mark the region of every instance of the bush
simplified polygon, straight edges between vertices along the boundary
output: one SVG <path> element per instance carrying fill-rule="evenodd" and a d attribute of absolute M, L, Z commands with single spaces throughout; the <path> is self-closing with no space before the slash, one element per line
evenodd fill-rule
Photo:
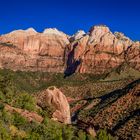
<path fill-rule="evenodd" d="M 0 103 L 0 110 L 3 110 L 4 108 L 4 104 L 2 103 Z"/>
<path fill-rule="evenodd" d="M 35 111 L 36 107 L 36 102 L 34 98 L 32 98 L 34 97 L 27 93 L 19 93 L 15 99 L 14 100 L 12 104 L 12 106 L 18 107 L 19 108 L 26 109 L 30 111 Z"/>
<path fill-rule="evenodd" d="M 113 140 L 113 137 L 109 134 L 108 134 L 106 130 L 102 130 L 102 128 L 97 134 L 97 140 Z"/>
<path fill-rule="evenodd" d="M 22 116 L 17 113 L 14 113 L 14 115 L 13 124 L 18 127 L 21 126 L 22 126 L 26 123 L 27 123 L 26 119 L 22 117 Z"/>
<path fill-rule="evenodd" d="M 2 121 L 0 121 L 0 140 L 11 140 L 11 137 L 4 125 Z"/>

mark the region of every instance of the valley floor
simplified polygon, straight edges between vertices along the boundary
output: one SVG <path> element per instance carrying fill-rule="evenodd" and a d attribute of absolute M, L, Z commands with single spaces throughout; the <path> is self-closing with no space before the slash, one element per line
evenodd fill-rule
<path fill-rule="evenodd" d="M 73 140 L 77 139 L 82 140 L 90 140 L 94 139 L 87 132 L 87 128 L 90 126 L 94 128 L 97 133 L 96 139 L 104 140 L 105 139 L 117 139 L 117 138 L 125 140 L 139 140 L 140 138 L 140 75 L 134 76 L 129 76 L 117 78 L 112 76 L 111 74 L 106 77 L 97 75 L 85 74 L 75 74 L 71 76 L 64 78 L 64 75 L 59 73 L 52 73 L 30 72 L 21 72 L 19 71 L 15 72 L 8 70 L 0 70 L 0 127 L 2 128 L 0 133 L 1 139 L 32 139 L 41 140 L 46 139 L 50 140 L 56 139 Z M 35 98 L 38 92 L 44 90 L 50 86 L 55 86 L 59 88 L 64 94 L 67 98 L 70 105 L 72 118 L 72 125 L 68 126 L 58 122 L 54 122 L 50 119 L 51 117 L 51 109 L 44 110 L 37 107 Z M 9 105 L 11 107 L 22 109 L 30 112 L 34 112 L 38 115 L 44 119 L 40 124 L 34 120 L 29 123 L 27 118 L 17 112 L 12 113 L 5 110 L 5 105 Z M 109 133 L 111 134 L 107 134 L 106 131 Z M 103 131 L 99 130 L 103 129 Z"/>

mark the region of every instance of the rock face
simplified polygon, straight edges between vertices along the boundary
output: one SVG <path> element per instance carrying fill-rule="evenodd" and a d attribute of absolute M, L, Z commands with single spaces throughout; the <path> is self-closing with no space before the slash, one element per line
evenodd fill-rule
<path fill-rule="evenodd" d="M 63 72 L 64 70 L 64 66 L 65 62 L 64 57 L 66 45 L 69 44 L 68 36 L 67 36 L 63 33 L 55 29 L 49 29 L 44 31 L 44 33 L 38 33 L 32 29 L 29 29 L 24 31 L 22 30 L 15 31 L 0 37 L 0 67 L 2 68 L 6 68 L 14 70 L 31 71 L 39 71 L 37 70 L 52 72 Z"/>
<path fill-rule="evenodd" d="M 100 26 L 95 26 L 90 29 L 89 33 L 88 33 L 79 39 L 79 38 L 74 40 L 70 43 L 68 48 L 67 51 L 67 56 L 68 56 L 66 73 L 80 72 L 81 73 L 88 73 L 101 74 L 109 71 L 113 68 L 117 67 L 123 63 L 130 63 L 132 67 L 133 66 L 139 70 L 140 70 L 140 44 L 139 42 L 133 43 L 130 39 L 126 37 L 121 33 L 116 32 L 114 35 L 111 31 L 110 31 L 108 27 L 102 25 Z"/>
<path fill-rule="evenodd" d="M 37 71 L 58 72 L 63 72 L 67 75 L 71 74 L 75 72 L 86 73 L 102 74 L 108 72 L 124 63 L 128 64 L 132 67 L 140 71 L 140 42 L 134 42 L 127 37 L 122 33 L 116 32 L 113 34 L 108 27 L 103 25 L 99 25 L 91 28 L 87 34 L 81 30 L 72 36 L 71 37 L 58 30 L 54 28 L 45 29 L 43 33 L 38 33 L 32 28 L 25 30 L 19 30 L 11 32 L 11 33 L 0 36 L 0 68 L 6 68 L 14 70 L 31 71 Z"/>
<path fill-rule="evenodd" d="M 36 121 L 40 123 L 43 121 L 43 117 L 39 115 L 35 112 L 30 112 L 27 110 L 25 110 L 18 108 L 13 107 L 7 104 L 5 106 L 5 110 L 10 111 L 8 112 L 14 113 L 15 112 L 19 114 L 25 118 L 30 122 L 32 121 Z"/>
<path fill-rule="evenodd" d="M 50 87 L 44 91 L 42 91 L 42 92 L 38 94 L 37 98 L 39 106 L 44 107 L 42 108 L 46 107 L 47 109 L 47 107 L 54 108 L 51 110 L 55 110 L 54 111 L 52 115 L 52 119 L 57 120 L 66 124 L 70 124 L 71 122 L 70 112 L 70 108 L 66 97 L 65 96 L 60 90 L 55 87 Z"/>
<path fill-rule="evenodd" d="M 130 66 L 135 68 L 136 69 L 140 71 L 140 42 L 136 42 L 132 44 L 133 45 L 127 48 L 127 52 L 125 56 L 125 59 Z"/>

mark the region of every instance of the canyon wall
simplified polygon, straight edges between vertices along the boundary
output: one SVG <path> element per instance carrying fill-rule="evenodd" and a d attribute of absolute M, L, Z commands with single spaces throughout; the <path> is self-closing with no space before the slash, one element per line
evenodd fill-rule
<path fill-rule="evenodd" d="M 0 36 L 0 68 L 5 68 L 14 70 L 29 71 L 36 71 L 59 72 L 64 73 L 67 75 L 71 74 L 75 72 L 84 73 L 88 73 L 101 74 L 109 71 L 125 63 L 126 63 L 131 67 L 135 69 L 140 71 L 140 41 L 135 42 L 130 39 L 123 34 L 118 32 L 112 33 L 109 28 L 103 25 L 93 26 L 87 33 L 81 30 L 72 36 L 69 36 L 62 32 L 54 28 L 45 29 L 43 33 L 38 33 L 32 28 L 25 30 L 17 30 L 7 34 Z"/>

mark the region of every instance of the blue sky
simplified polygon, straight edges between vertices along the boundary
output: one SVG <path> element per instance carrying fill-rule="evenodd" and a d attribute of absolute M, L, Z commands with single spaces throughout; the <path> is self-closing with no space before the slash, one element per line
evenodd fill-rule
<path fill-rule="evenodd" d="M 134 40 L 140 40 L 140 0 L 0 0 L 0 34 L 4 34 L 16 29 L 25 29 L 31 27 L 35 28 L 38 32 L 42 32 L 46 28 L 54 27 L 59 29 L 68 34 L 74 34 L 77 30 L 82 29 L 88 31 L 91 26 L 99 24 L 104 24 L 110 27 L 111 31 L 119 31 L 124 33 L 128 36 Z"/>

